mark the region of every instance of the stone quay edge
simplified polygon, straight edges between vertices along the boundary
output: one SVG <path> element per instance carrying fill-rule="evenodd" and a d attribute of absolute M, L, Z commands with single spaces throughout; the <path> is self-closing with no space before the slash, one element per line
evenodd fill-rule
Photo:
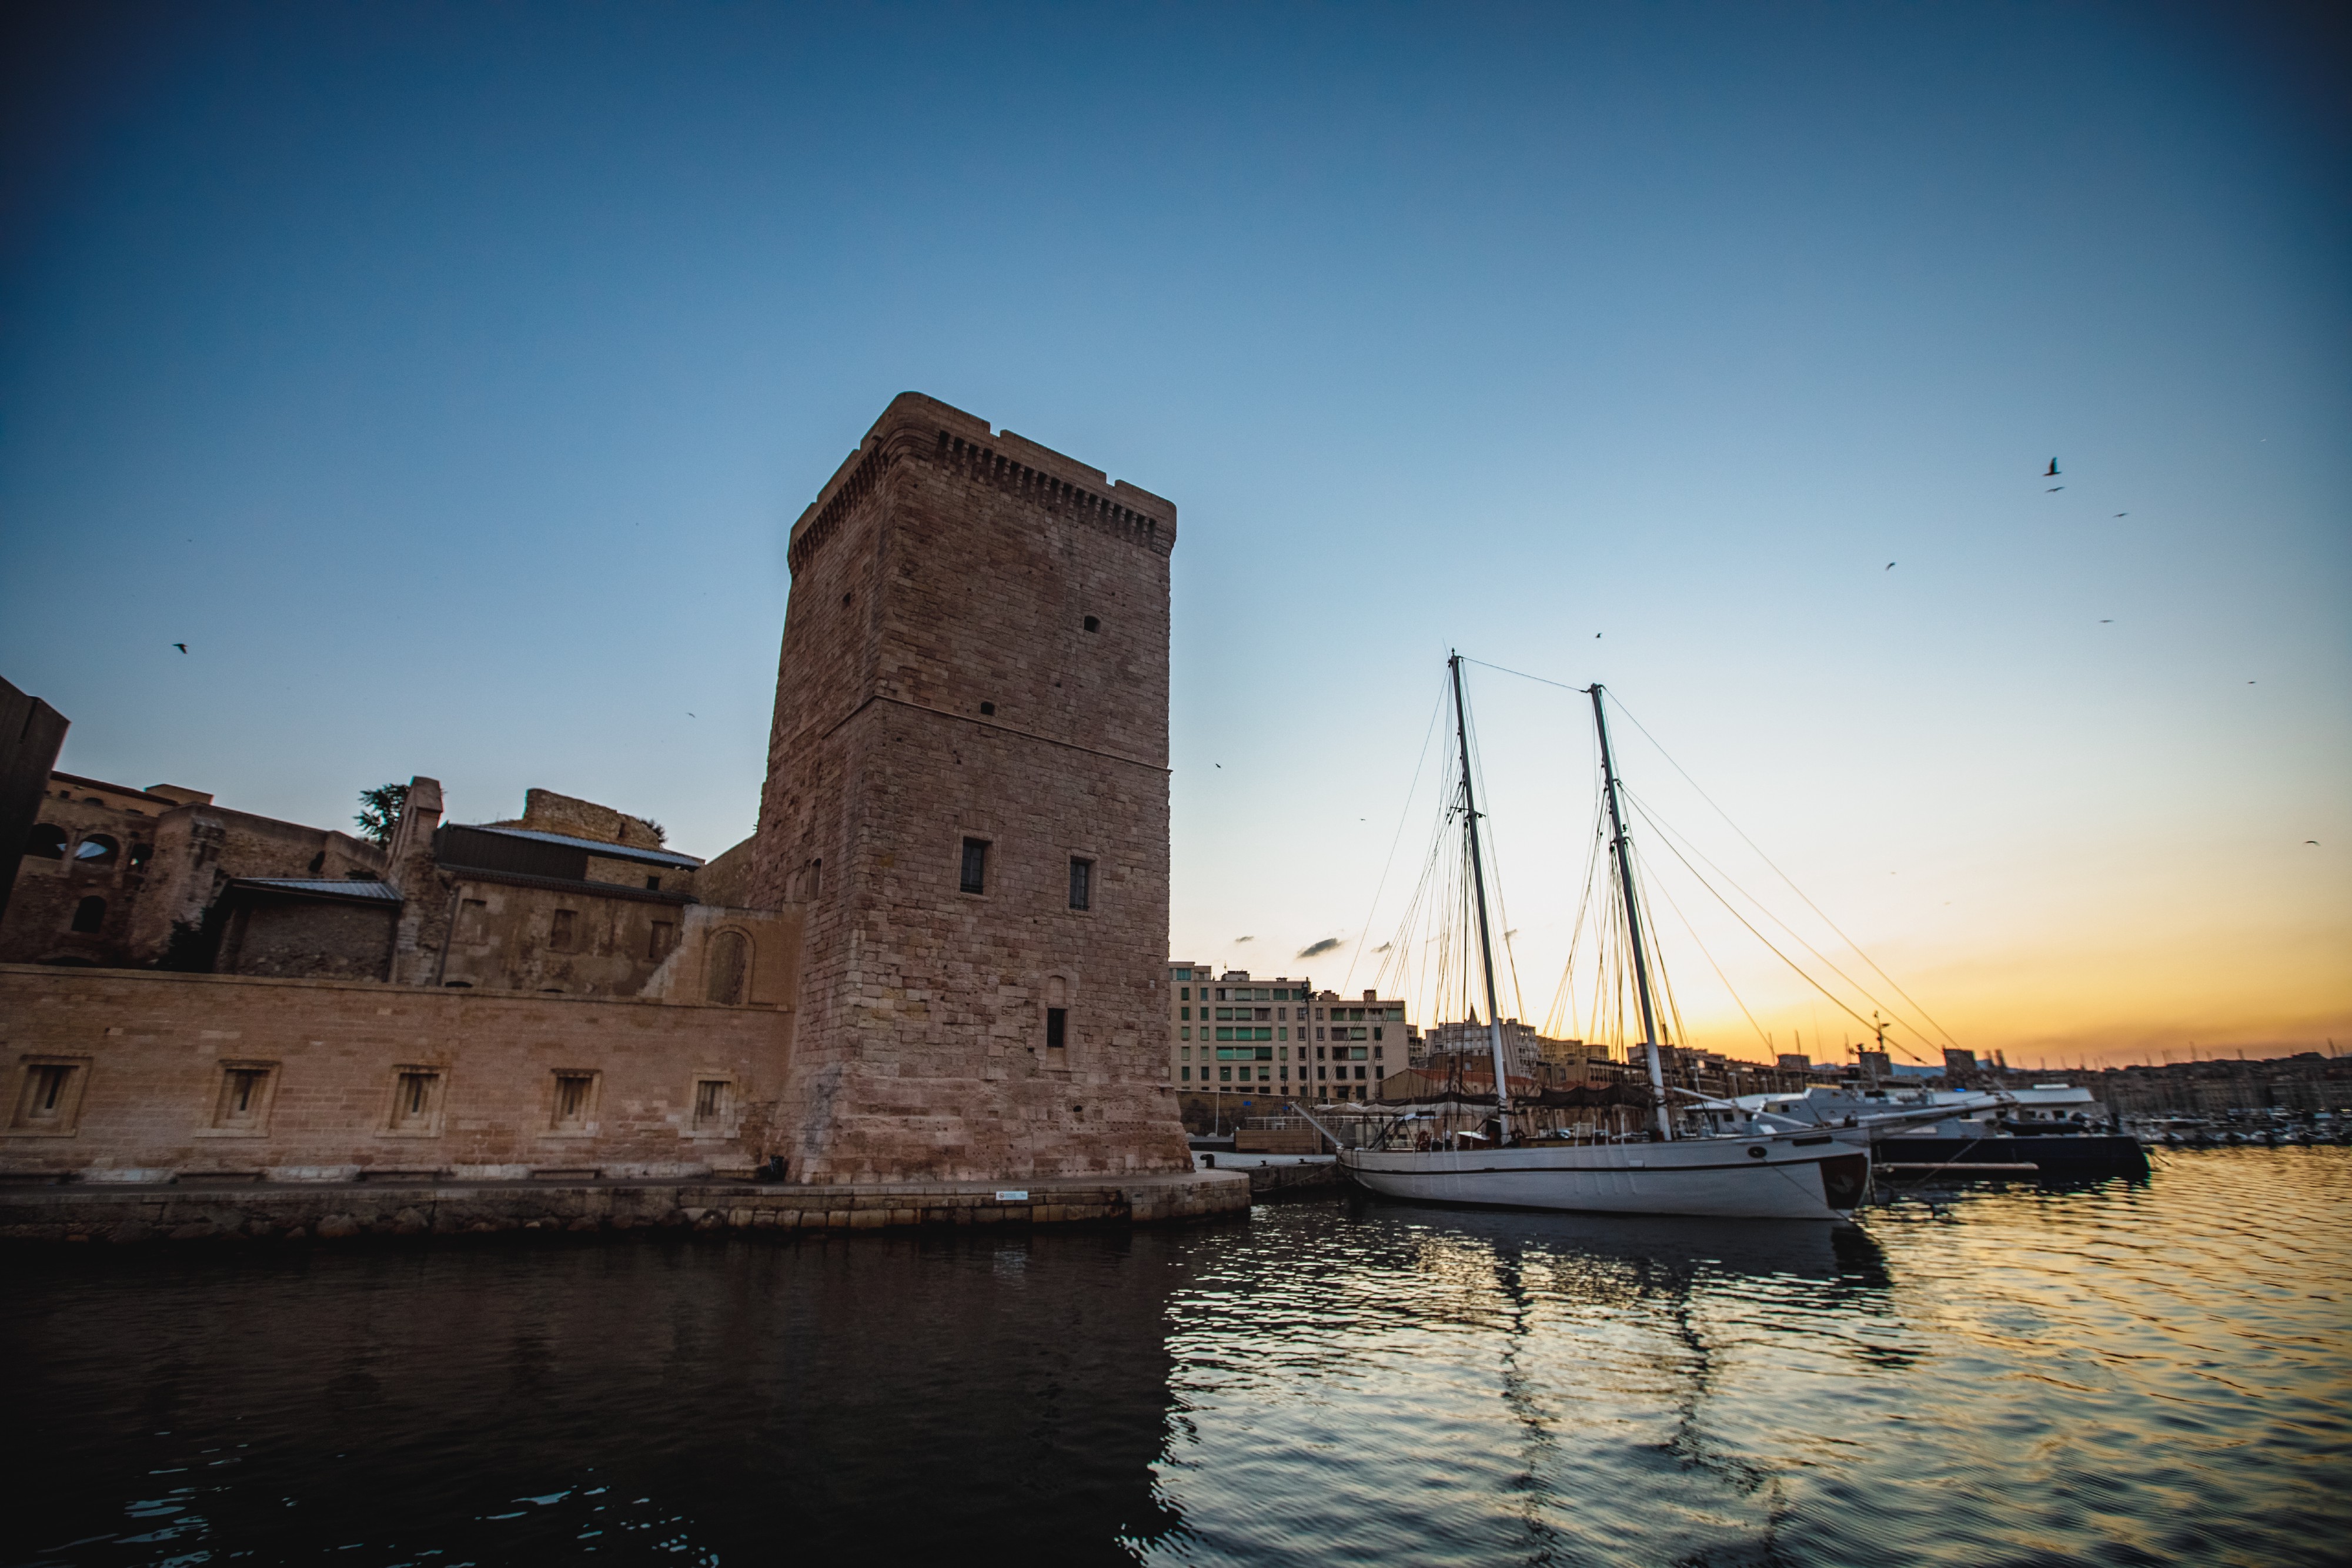
<path fill-rule="evenodd" d="M 0 1240 L 24 1242 L 187 1240 L 331 1240 L 359 1236 L 465 1235 L 531 1230 L 849 1231 L 923 1227 L 1181 1222 L 1247 1213 L 1253 1184 L 1242 1171 L 1208 1170 L 1106 1178 L 1056 1178 L 1015 1184 L 924 1183 L 823 1186 L 723 1181 L 228 1183 L 202 1181 L 96 1186 L 79 1184 L 0 1186 Z"/>

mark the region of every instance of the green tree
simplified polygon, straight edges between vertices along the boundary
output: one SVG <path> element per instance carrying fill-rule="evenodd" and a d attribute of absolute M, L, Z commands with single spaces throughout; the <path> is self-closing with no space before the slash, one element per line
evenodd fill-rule
<path fill-rule="evenodd" d="M 389 783 L 360 792 L 362 809 L 354 820 L 363 836 L 380 845 L 388 843 L 404 805 L 408 789 L 406 784 Z"/>

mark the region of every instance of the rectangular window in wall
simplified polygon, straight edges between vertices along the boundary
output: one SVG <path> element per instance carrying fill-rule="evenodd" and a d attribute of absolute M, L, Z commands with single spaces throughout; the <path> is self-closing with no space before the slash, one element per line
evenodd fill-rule
<path fill-rule="evenodd" d="M 1180 1027 L 1180 1038 L 1188 1040 L 1192 1038 L 1191 1027 Z"/>
<path fill-rule="evenodd" d="M 1180 1069 L 1181 1077 L 1183 1082 L 1191 1082 L 1192 1069 L 1189 1066 L 1184 1066 Z"/>
<path fill-rule="evenodd" d="M 443 1076 L 438 1071 L 426 1068 L 403 1068 L 396 1072 L 393 1103 L 389 1121 L 390 1130 L 396 1133 L 430 1134 L 437 1132 Z"/>
<path fill-rule="evenodd" d="M 698 1079 L 695 1083 L 692 1120 L 693 1129 L 698 1132 L 723 1132 L 731 1082 L 725 1079 Z"/>
<path fill-rule="evenodd" d="M 591 1119 L 596 1078 L 593 1071 L 559 1071 L 554 1074 L 552 1112 L 551 1124 L 553 1130 L 566 1132 L 587 1131 Z"/>
<path fill-rule="evenodd" d="M 257 1062 L 224 1062 L 212 1125 L 219 1131 L 259 1133 L 266 1130 L 275 1064 Z"/>
<path fill-rule="evenodd" d="M 1371 1040 L 1379 1040 L 1383 1038 L 1382 1029 L 1379 1027 L 1373 1027 L 1370 1031 Z"/>
<path fill-rule="evenodd" d="M 560 952 L 568 952 L 573 950 L 576 936 L 577 920 L 576 912 L 565 909 L 558 909 L 552 914 L 550 941 L 551 949 Z"/>
<path fill-rule="evenodd" d="M 987 854 L 989 847 L 987 841 L 974 838 L 966 838 L 962 841 L 960 891 L 968 894 L 982 894 L 985 889 Z"/>
<path fill-rule="evenodd" d="M 1046 1011 L 1046 1045 L 1049 1050 L 1061 1050 L 1066 1048 L 1067 1036 L 1067 1009 L 1064 1008 L 1048 1008 Z"/>
<path fill-rule="evenodd" d="M 1220 1082 L 1230 1082 L 1232 1078 L 1233 1069 L 1229 1066 L 1221 1066 L 1218 1071 Z"/>
<path fill-rule="evenodd" d="M 1270 1028 L 1260 1028 L 1254 1030 L 1255 1039 L 1261 1040 L 1272 1040 L 1272 1031 Z"/>
<path fill-rule="evenodd" d="M 82 1060 L 36 1059 L 24 1063 L 23 1074 L 10 1122 L 11 1131 L 63 1134 L 75 1131 L 87 1065 Z"/>
<path fill-rule="evenodd" d="M 1090 909 L 1091 889 L 1095 863 L 1092 860 L 1074 857 L 1069 863 L 1069 882 L 1068 885 L 1069 907 L 1077 910 Z"/>
<path fill-rule="evenodd" d="M 1233 1030 L 1229 1027 L 1216 1029 L 1215 1039 L 1219 1040 L 1230 1040 L 1233 1037 Z"/>

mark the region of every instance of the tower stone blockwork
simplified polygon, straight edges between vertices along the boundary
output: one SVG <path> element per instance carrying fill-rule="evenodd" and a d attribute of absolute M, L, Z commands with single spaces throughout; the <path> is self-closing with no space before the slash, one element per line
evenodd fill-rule
<path fill-rule="evenodd" d="M 909 392 L 897 398 L 792 528 L 789 601 L 750 902 L 805 908 L 797 1030 L 776 1123 L 795 1182 L 963 1180 L 1190 1169 L 1162 1046 L 1169 885 L 1168 693 L 1172 504 L 936 401 Z"/>

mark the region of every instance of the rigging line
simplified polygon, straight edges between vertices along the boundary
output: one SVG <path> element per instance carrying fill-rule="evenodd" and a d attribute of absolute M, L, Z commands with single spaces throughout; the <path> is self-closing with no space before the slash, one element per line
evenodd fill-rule
<path fill-rule="evenodd" d="M 1758 855 L 1835 933 L 1956 1049 L 1958 1040 L 1902 988 L 1900 983 L 1884 970 L 1781 870 L 1672 757 L 1623 703 L 1613 689 L 1608 695 L 1622 713 L 1649 739 L 1660 754 Z"/>
<path fill-rule="evenodd" d="M 1369 931 L 1375 917 L 1404 827 L 1410 815 L 1412 799 L 1417 791 L 1419 779 L 1428 754 L 1429 747 L 1444 708 L 1444 689 L 1442 685 L 1439 699 L 1433 711 L 1414 774 L 1405 801 L 1401 809 L 1399 821 L 1362 930 Z M 1355 945 L 1340 989 L 1344 993 L 1351 986 L 1355 965 L 1360 956 L 1361 941 Z"/>
<path fill-rule="evenodd" d="M 1465 662 L 1474 664 L 1506 674 L 1581 694 L 1589 692 L 1589 685 L 1580 686 L 1559 682 L 1496 665 L 1464 655 Z"/>
<path fill-rule="evenodd" d="M 1442 808 L 1419 878 L 1402 913 L 1397 931 L 1389 945 L 1389 956 L 1383 959 L 1375 977 L 1376 985 L 1389 973 L 1392 963 L 1401 984 L 1412 984 L 1412 964 L 1415 957 L 1413 934 L 1419 927 L 1422 910 L 1427 905 L 1432 881 L 1446 837 L 1444 830 L 1444 817 Z"/>
<path fill-rule="evenodd" d="M 1718 964 L 1687 916 L 1672 898 L 1670 892 L 1661 886 L 1654 889 L 1667 903 L 1692 938 L 1694 944 L 1706 959 L 1751 1026 L 1759 1040 L 1771 1049 L 1771 1041 Z"/>
<path fill-rule="evenodd" d="M 1577 915 L 1560 979 L 1546 1020 L 1546 1033 L 1558 1035 L 1564 998 L 1573 1009 L 1572 977 L 1584 930 L 1592 907 L 1593 882 L 1600 841 L 1597 801 L 1595 832 L 1588 841 L 1588 859 Z M 1567 1020 L 1572 1028 L 1575 1024 L 1575 1019 L 1570 1015 Z"/>
<path fill-rule="evenodd" d="M 1647 868 L 1637 856 L 1635 862 L 1637 872 L 1636 889 L 1652 962 L 1652 968 L 1659 988 L 1664 991 L 1667 1009 L 1672 1018 L 1674 1040 L 1691 1050 L 1689 1035 L 1685 1029 L 1673 985 L 1657 936 L 1660 928 L 1650 904 L 1650 893 Z"/>
<path fill-rule="evenodd" d="M 1860 1014 L 1821 984 L 1776 946 L 1727 900 L 1703 877 L 1699 876 L 1695 868 L 1689 868 L 1701 886 L 1710 893 L 1740 924 L 1750 931 L 1762 944 L 1802 979 L 1823 996 L 1832 1001 L 1834 1006 L 1853 1018 L 1866 1030 L 1874 1027 Z M 1900 1042 L 1896 1042 L 1899 1049 L 1917 1061 L 1925 1065 L 1925 1059 L 1919 1057 L 1906 1047 L 1900 1046 Z M 1681 860 L 1680 851 L 1668 840 L 1668 849 Z M 1684 863 L 1688 866 L 1686 859 Z"/>
<path fill-rule="evenodd" d="M 1923 1030 L 1895 1015 L 1890 1006 L 1883 1003 L 1864 987 L 1846 974 L 1785 922 L 1781 920 L 1694 845 L 1688 844 L 1691 852 L 1716 872 L 1727 883 L 1758 908 L 1764 917 L 1780 926 L 1841 979 L 1852 986 L 1875 1007 L 1885 1008 L 1889 1015 L 1903 1027 L 1921 1035 L 1924 1041 L 1933 1046 L 1933 1040 Z M 1629 790 L 1624 790 L 1644 821 L 1656 830 L 1661 837 L 1692 872 L 1695 877 L 1699 876 L 1696 867 L 1689 867 L 1689 861 L 1684 857 L 1672 841 L 1678 840 L 1688 845 L 1687 839 L 1667 825 L 1650 810 L 1645 801 Z"/>
<path fill-rule="evenodd" d="M 1501 867 L 1497 825 L 1491 810 L 1479 814 L 1487 821 L 1487 858 L 1496 915 L 1501 922 L 1503 945 L 1515 1002 L 1515 1018 L 1523 1018 L 1527 1010 L 1517 968 Z M 1470 742 L 1471 766 L 1476 777 L 1480 796 L 1493 804 L 1494 797 L 1483 770 L 1483 752 L 1479 744 L 1476 722 L 1473 716 L 1465 726 Z"/>

